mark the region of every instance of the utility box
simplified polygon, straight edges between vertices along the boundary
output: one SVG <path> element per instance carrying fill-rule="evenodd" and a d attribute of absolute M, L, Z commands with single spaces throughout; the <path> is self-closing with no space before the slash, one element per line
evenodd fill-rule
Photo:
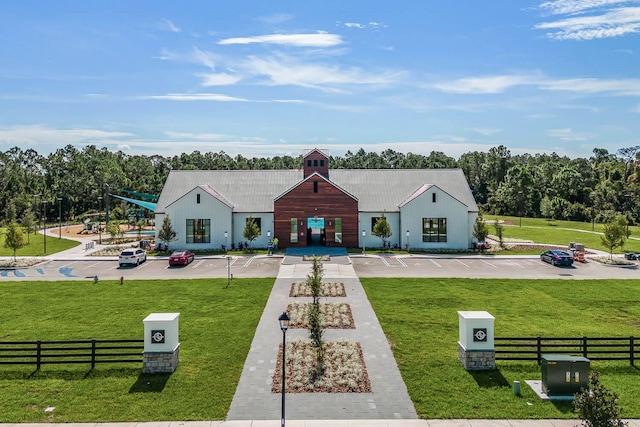
<path fill-rule="evenodd" d="M 581 388 L 587 388 L 590 371 L 590 360 L 586 357 L 554 354 L 542 355 L 541 361 L 542 377 L 542 389 L 548 396 L 570 396 L 580 391 Z"/>

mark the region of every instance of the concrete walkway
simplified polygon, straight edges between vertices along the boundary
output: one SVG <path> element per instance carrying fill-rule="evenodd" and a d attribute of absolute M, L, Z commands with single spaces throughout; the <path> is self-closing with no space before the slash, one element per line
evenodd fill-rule
<path fill-rule="evenodd" d="M 290 393 L 286 395 L 286 418 L 302 420 L 368 420 L 372 419 L 389 420 L 417 420 L 417 415 L 382 329 L 351 264 L 337 263 L 324 263 L 324 281 L 339 281 L 345 284 L 347 298 L 323 298 L 323 301 L 336 300 L 350 304 L 356 329 L 325 329 L 325 341 L 349 340 L 360 342 L 372 389 L 372 393 Z M 292 282 L 305 281 L 311 270 L 311 264 L 307 262 L 280 266 L 280 271 L 258 326 L 226 420 L 270 420 L 279 419 L 281 394 L 271 392 L 271 383 L 282 335 L 277 319 L 289 303 L 300 302 L 300 298 L 288 297 Z M 290 329 L 287 333 L 287 340 L 308 340 L 308 331 L 304 329 Z"/>

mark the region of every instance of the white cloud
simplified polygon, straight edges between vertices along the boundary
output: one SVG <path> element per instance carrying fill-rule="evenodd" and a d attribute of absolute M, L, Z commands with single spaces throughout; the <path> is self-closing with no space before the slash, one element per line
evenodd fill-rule
<path fill-rule="evenodd" d="M 343 43 L 342 39 L 339 35 L 326 33 L 317 33 L 313 34 L 282 34 L 264 35 L 248 37 L 242 37 L 223 39 L 217 43 L 223 45 L 245 44 L 260 43 L 283 45 L 302 47 L 319 47 L 323 48 L 336 46 Z"/>
<path fill-rule="evenodd" d="M 74 145 L 85 144 L 93 144 L 98 145 L 109 144 L 120 138 L 133 136 L 131 133 L 107 131 L 99 129 L 76 128 L 68 129 L 56 129 L 40 125 L 19 125 L 6 128 L 0 128 L 0 145 L 19 146 L 29 146 L 33 147 L 44 146 L 64 147 L 68 144 Z"/>
<path fill-rule="evenodd" d="M 492 128 L 471 128 L 470 130 L 474 131 L 481 134 L 485 136 L 489 136 L 493 135 L 502 131 L 502 129 Z"/>
<path fill-rule="evenodd" d="M 228 102 L 244 102 L 248 101 L 247 99 L 228 96 L 228 95 L 209 93 L 171 93 L 173 94 L 144 96 L 140 97 L 140 99 L 153 99 L 160 100 L 183 101 L 205 101 Z"/>
<path fill-rule="evenodd" d="M 609 93 L 618 96 L 640 96 L 640 79 L 629 79 L 607 80 L 592 78 L 583 78 L 579 79 L 546 80 L 539 85 L 541 89 L 553 91 L 566 91 L 586 93 Z"/>
<path fill-rule="evenodd" d="M 195 75 L 202 79 L 201 85 L 206 87 L 215 86 L 232 85 L 242 80 L 242 76 L 235 74 L 234 75 L 226 73 L 218 73 L 208 74 L 200 73 Z"/>
<path fill-rule="evenodd" d="M 534 26 L 535 29 L 548 30 L 547 36 L 554 39 L 563 40 L 588 40 L 623 36 L 623 35 L 640 32 L 640 7 L 612 7 L 607 10 L 606 6 L 618 5 L 622 3 L 637 3 L 637 1 L 612 1 L 601 0 L 585 1 L 575 1 L 545 2 L 540 6 L 544 9 L 550 10 L 553 15 L 566 15 L 565 18 L 538 24 Z"/>
<path fill-rule="evenodd" d="M 561 140 L 570 142 L 575 141 L 585 141 L 591 139 L 592 137 L 591 135 L 584 133 L 578 133 L 574 132 L 572 128 L 563 128 L 561 129 L 551 129 L 547 130 L 546 134 L 551 137 L 557 138 Z"/>
<path fill-rule="evenodd" d="M 380 22 L 371 21 L 366 23 L 350 22 L 341 22 L 340 21 L 336 22 L 336 26 L 341 26 L 352 29 L 375 29 L 386 28 L 389 26 Z"/>
<path fill-rule="evenodd" d="M 431 86 L 444 92 L 463 94 L 494 94 L 501 93 L 514 86 L 535 84 L 540 79 L 527 75 L 502 75 L 479 77 L 472 77 L 464 78 L 448 82 L 438 83 Z"/>
<path fill-rule="evenodd" d="M 640 113 L 640 104 L 637 104 L 631 111 L 635 113 Z"/>
<path fill-rule="evenodd" d="M 279 24 L 284 22 L 291 21 L 294 17 L 295 16 L 291 14 L 279 13 L 280 14 L 275 14 L 259 18 L 260 21 L 273 25 L 274 24 Z"/>
<path fill-rule="evenodd" d="M 172 32 L 176 33 L 180 33 L 181 29 L 174 25 L 171 21 L 167 19 L 163 19 L 163 23 L 161 25 L 161 29 Z"/>
<path fill-rule="evenodd" d="M 235 138 L 229 135 L 210 133 L 190 133 L 182 132 L 164 131 L 165 135 L 171 139 L 208 140 L 221 140 Z"/>

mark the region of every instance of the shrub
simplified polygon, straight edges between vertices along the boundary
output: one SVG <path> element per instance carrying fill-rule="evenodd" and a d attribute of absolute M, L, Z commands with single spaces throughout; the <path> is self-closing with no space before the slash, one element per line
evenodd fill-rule
<path fill-rule="evenodd" d="M 588 388 L 583 388 L 575 395 L 575 399 L 573 403 L 574 409 L 581 419 L 583 427 L 623 427 L 627 424 L 620 419 L 621 410 L 618 405 L 618 396 L 605 388 L 599 381 L 599 373 L 594 371 L 589 375 Z"/>

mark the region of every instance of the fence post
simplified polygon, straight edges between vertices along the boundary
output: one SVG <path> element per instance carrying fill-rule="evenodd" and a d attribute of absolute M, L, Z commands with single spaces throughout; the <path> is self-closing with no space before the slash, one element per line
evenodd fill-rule
<path fill-rule="evenodd" d="M 91 367 L 92 371 L 95 367 L 96 359 L 96 339 L 94 338 L 92 339 L 91 356 Z"/>
<path fill-rule="evenodd" d="M 36 370 L 40 370 L 41 364 L 41 340 L 38 340 L 36 344 Z"/>
<path fill-rule="evenodd" d="M 539 366 L 541 363 L 542 350 L 541 345 L 541 338 L 539 335 L 537 338 L 537 362 Z"/>
<path fill-rule="evenodd" d="M 634 337 L 632 336 L 630 336 L 630 343 L 629 341 L 630 349 L 630 362 L 631 366 L 636 366 L 634 365 L 635 359 L 635 350 Z"/>
<path fill-rule="evenodd" d="M 583 353 L 583 357 L 587 358 L 588 356 L 588 340 L 586 336 L 584 336 L 582 337 Z"/>

